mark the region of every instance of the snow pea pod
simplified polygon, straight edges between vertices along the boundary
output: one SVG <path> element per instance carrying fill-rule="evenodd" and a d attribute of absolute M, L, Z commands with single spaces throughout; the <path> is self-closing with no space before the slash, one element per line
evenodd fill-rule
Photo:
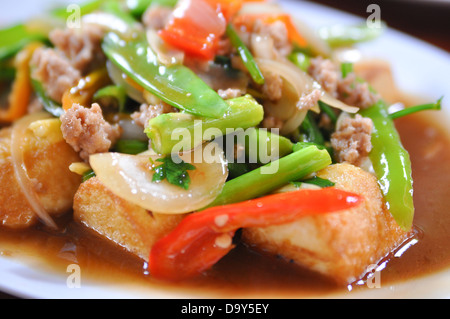
<path fill-rule="evenodd" d="M 140 37 L 134 40 L 128 41 L 122 40 L 117 34 L 109 33 L 105 38 L 103 44 L 103 49 L 108 58 L 119 68 L 132 79 L 141 86 L 165 102 L 185 112 L 204 117 L 215 118 L 219 118 L 223 117 L 229 108 L 226 102 L 190 69 L 182 65 L 172 65 L 168 66 L 159 62 L 156 55 L 147 44 L 146 40 Z"/>
<path fill-rule="evenodd" d="M 46 41 L 47 36 L 43 30 L 33 30 L 24 24 L 19 24 L 0 30 L 0 61 L 2 61 L 13 56 L 28 44 L 35 41 Z"/>
<path fill-rule="evenodd" d="M 402 145 L 400 138 L 393 121 L 389 115 L 386 103 L 381 100 L 371 107 L 360 111 L 361 115 L 369 118 L 373 121 L 374 127 L 371 140 L 373 148 L 369 156 L 378 179 L 378 182 L 385 199 L 387 207 L 400 227 L 406 230 L 411 229 L 414 215 L 413 190 L 413 182 L 411 172 L 411 164 L 409 155 Z"/>

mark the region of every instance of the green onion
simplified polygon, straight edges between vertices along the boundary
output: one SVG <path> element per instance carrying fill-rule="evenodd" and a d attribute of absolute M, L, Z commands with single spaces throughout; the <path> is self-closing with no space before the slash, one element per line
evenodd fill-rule
<path fill-rule="evenodd" d="M 325 141 L 323 136 L 318 127 L 315 121 L 311 112 L 309 110 L 307 115 L 302 123 L 301 128 L 306 137 L 306 141 L 321 145 L 324 145 Z"/>
<path fill-rule="evenodd" d="M 346 78 L 346 76 L 354 71 L 353 68 L 353 63 L 345 62 L 341 64 L 341 68 L 342 78 Z"/>
<path fill-rule="evenodd" d="M 332 107 L 331 107 L 327 104 L 319 100 L 318 105 L 319 103 L 319 108 L 329 117 L 333 124 L 336 124 L 337 120 L 337 116 Z"/>
<path fill-rule="evenodd" d="M 239 37 L 236 31 L 232 25 L 228 24 L 226 29 L 226 33 L 230 40 L 233 46 L 235 47 L 243 61 L 243 62 L 247 69 L 254 82 L 261 85 L 265 83 L 264 77 L 261 72 L 257 64 L 249 50 L 242 41 Z"/>
<path fill-rule="evenodd" d="M 434 103 L 424 104 L 406 108 L 402 110 L 389 114 L 390 119 L 396 119 L 407 115 L 426 110 L 441 110 L 441 102 L 443 98 L 443 96 Z"/>

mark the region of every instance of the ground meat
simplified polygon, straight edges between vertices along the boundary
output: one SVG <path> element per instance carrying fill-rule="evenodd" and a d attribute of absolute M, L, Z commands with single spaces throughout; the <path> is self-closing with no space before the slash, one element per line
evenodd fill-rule
<path fill-rule="evenodd" d="M 239 89 L 231 88 L 229 88 L 225 90 L 219 89 L 218 92 L 219 96 L 223 99 L 227 100 L 228 99 L 236 98 L 244 95 L 245 93 L 243 90 Z"/>
<path fill-rule="evenodd" d="M 273 129 L 280 129 L 283 127 L 284 123 L 284 121 L 274 116 L 269 115 L 265 115 L 261 125 L 262 128 Z"/>
<path fill-rule="evenodd" d="M 104 32 L 101 28 L 94 25 L 86 24 L 80 29 L 76 28 L 56 29 L 50 32 L 49 36 L 50 40 L 55 46 L 55 48 L 64 54 L 69 60 L 72 66 L 84 74 L 105 60 L 105 57 L 101 48 L 101 45 L 104 34 Z"/>
<path fill-rule="evenodd" d="M 368 156 L 372 148 L 371 140 L 371 136 L 373 128 L 373 123 L 371 119 L 365 118 L 358 114 L 353 119 L 348 115 L 340 118 L 337 124 L 336 130 L 331 137 L 331 143 L 336 155 L 336 160 L 339 162 L 347 162 L 357 166 L 361 166 Z"/>
<path fill-rule="evenodd" d="M 341 100 L 345 103 L 349 105 L 356 106 L 364 109 L 369 107 L 376 103 L 380 98 L 378 94 L 372 92 L 367 82 L 358 82 L 354 73 L 350 73 L 343 79 L 339 81 L 338 86 L 338 93 Z"/>
<path fill-rule="evenodd" d="M 318 89 L 314 89 L 311 93 L 303 95 L 300 98 L 296 105 L 299 110 L 307 110 L 311 109 L 316 106 L 322 96 L 322 91 Z"/>
<path fill-rule="evenodd" d="M 281 77 L 279 75 L 275 74 L 268 73 L 264 75 L 265 77 L 265 82 L 262 87 L 262 91 L 263 93 L 269 100 L 273 101 L 277 101 L 282 98 L 283 88 L 283 81 Z"/>
<path fill-rule="evenodd" d="M 34 68 L 33 77 L 40 81 L 43 85 L 46 92 L 50 98 L 58 102 L 60 102 L 65 91 L 75 85 L 81 79 L 81 73 L 71 65 L 67 58 L 53 49 L 47 48 L 39 48 L 34 53 L 31 62 L 32 67 Z"/>
<path fill-rule="evenodd" d="M 61 116 L 61 128 L 64 138 L 69 145 L 71 145 L 76 152 L 80 152 L 80 157 L 86 161 L 89 159 L 89 155 L 103 152 L 107 152 L 110 148 L 120 136 L 120 128 L 117 124 L 113 126 L 104 120 L 101 108 L 98 104 L 94 103 L 91 108 L 86 108 L 78 104 L 75 104 Z"/>
<path fill-rule="evenodd" d="M 146 28 L 158 30 L 164 28 L 166 24 L 167 24 L 171 17 L 172 9 L 168 7 L 155 5 L 157 6 L 150 6 L 144 13 L 142 17 L 142 21 Z"/>
<path fill-rule="evenodd" d="M 344 79 L 337 65 L 330 60 L 318 57 L 312 59 L 308 72 L 322 87 L 328 93 L 349 105 L 361 108 L 366 108 L 371 106 L 380 98 L 379 95 L 371 91 L 367 83 L 358 81 L 357 76 L 353 73 L 348 73 Z"/>
<path fill-rule="evenodd" d="M 145 128 L 147 125 L 149 120 L 158 116 L 162 114 L 178 112 L 178 110 L 166 103 L 162 102 L 161 103 L 154 105 L 142 104 L 139 111 L 132 114 L 131 113 L 131 117 L 137 125 Z"/>
<path fill-rule="evenodd" d="M 253 28 L 253 32 L 261 36 L 267 36 L 272 39 L 273 42 L 274 54 L 276 58 L 286 57 L 291 52 L 293 47 L 289 40 L 288 35 L 288 31 L 285 24 L 280 21 L 276 21 L 270 24 L 265 24 L 260 20 L 256 20 L 255 24 Z"/>
<path fill-rule="evenodd" d="M 319 56 L 310 60 L 310 64 L 308 72 L 321 86 L 324 90 L 333 96 L 337 97 L 337 92 L 338 82 L 340 78 L 339 70 L 335 64 L 331 60 L 325 59 Z"/>

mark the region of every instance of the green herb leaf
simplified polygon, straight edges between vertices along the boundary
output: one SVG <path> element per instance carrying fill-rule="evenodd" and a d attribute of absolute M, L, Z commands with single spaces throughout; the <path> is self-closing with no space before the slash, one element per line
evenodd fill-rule
<path fill-rule="evenodd" d="M 160 182 L 166 179 L 169 183 L 183 188 L 186 190 L 188 189 L 191 181 L 187 170 L 195 170 L 195 166 L 185 162 L 175 155 L 169 155 L 165 157 L 157 160 L 157 162 L 164 163 L 154 168 L 155 173 L 154 173 L 152 181 L 155 182 Z M 173 159 L 175 156 L 176 162 Z"/>
<path fill-rule="evenodd" d="M 95 177 L 96 175 L 94 171 L 92 170 L 88 170 L 90 171 L 85 172 L 82 177 L 82 182 L 85 182 L 91 178 Z"/>
<path fill-rule="evenodd" d="M 331 187 L 335 185 L 335 183 L 330 181 L 330 180 L 319 178 L 321 177 L 313 176 L 315 177 L 305 180 L 301 181 L 297 181 L 291 182 L 294 186 L 299 187 L 304 183 L 316 185 L 322 188 L 324 188 Z"/>

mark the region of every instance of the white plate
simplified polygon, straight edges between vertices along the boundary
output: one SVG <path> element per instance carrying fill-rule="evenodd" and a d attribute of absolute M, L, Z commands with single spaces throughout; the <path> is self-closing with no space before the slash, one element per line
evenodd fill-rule
<path fill-rule="evenodd" d="M 448 53 L 421 41 L 394 30 L 388 30 L 382 37 L 372 42 L 360 46 L 365 56 L 381 58 L 391 62 L 396 81 L 402 90 L 434 100 L 443 95 L 447 96 L 442 105 L 448 114 L 450 107 L 450 89 L 447 78 L 450 73 L 450 57 Z M 68 289 L 66 281 L 68 276 L 54 274 L 43 270 L 37 266 L 34 260 L 21 261 L 5 257 L 0 255 L 0 290 L 22 297 L 35 298 L 178 298 L 213 297 L 209 295 L 185 295 L 181 292 L 168 291 L 137 284 L 106 282 L 82 282 L 81 288 Z M 392 285 L 384 285 L 378 289 L 369 289 L 356 293 L 329 295 L 328 298 L 450 298 L 450 270 L 398 284 Z M 361 19 L 339 11 L 307 2 L 291 1 L 280 1 L 284 7 L 314 28 L 335 23 L 352 24 L 356 22 L 361 22 Z M 0 13 L 0 26 L 30 17 L 34 14 L 44 11 L 56 3 L 72 3 L 80 1 L 30 1 L 21 0 L 20 10 L 14 0 L 3 3 Z"/>

